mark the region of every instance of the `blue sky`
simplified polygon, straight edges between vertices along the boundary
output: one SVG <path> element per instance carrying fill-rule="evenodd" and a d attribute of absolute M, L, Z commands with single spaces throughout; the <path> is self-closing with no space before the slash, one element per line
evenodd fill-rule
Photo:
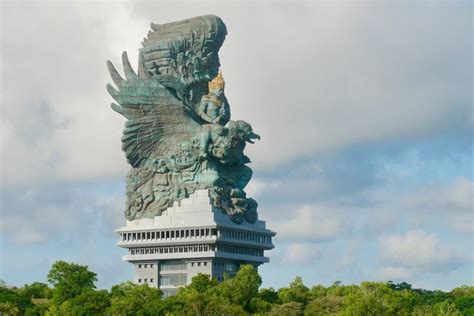
<path fill-rule="evenodd" d="M 473 211 L 472 4 L 466 1 L 362 2 L 224 2 L 43 2 L 2 2 L 1 169 L 0 278 L 13 285 L 46 280 L 47 271 L 56 259 L 87 264 L 99 277 L 98 287 L 107 287 L 133 277 L 130 265 L 121 261 L 122 250 L 115 245 L 117 237 L 113 231 L 124 223 L 124 179 L 128 168 L 119 144 L 124 120 L 109 108 L 111 101 L 104 87 L 109 80 L 104 61 L 108 59 L 117 64 L 124 49 L 135 64 L 141 39 L 148 33 L 150 22 L 163 23 L 213 12 L 225 21 L 229 33 L 220 53 L 232 118 L 249 121 L 263 140 L 247 148 L 255 176 L 246 190 L 259 201 L 259 214 L 276 233 L 274 250 L 268 253 L 271 262 L 260 267 L 264 286 L 283 287 L 299 274 L 307 284 L 356 283 L 364 280 L 407 281 L 418 287 L 444 289 L 473 283 Z"/>

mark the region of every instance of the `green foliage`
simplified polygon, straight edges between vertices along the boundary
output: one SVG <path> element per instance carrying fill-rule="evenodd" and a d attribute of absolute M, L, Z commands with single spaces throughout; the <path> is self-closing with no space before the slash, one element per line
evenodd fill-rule
<path fill-rule="evenodd" d="M 96 274 L 88 270 L 86 266 L 59 261 L 54 263 L 47 277 L 53 288 L 49 288 L 45 283 L 36 282 L 19 288 L 7 287 L 4 282 L 0 282 L 0 315 L 53 316 L 90 316 L 94 315 L 123 316 L 218 315 L 274 315 L 291 316 L 334 315 L 367 316 L 374 315 L 389 316 L 393 315 L 428 316 L 474 316 L 474 287 L 464 286 L 456 288 L 449 292 L 414 289 L 409 283 L 377 282 L 363 282 L 359 285 L 342 285 L 338 281 L 327 287 L 320 285 L 307 288 L 300 277 L 296 277 L 289 285 L 278 290 L 271 288 L 259 289 L 262 281 L 255 268 L 250 265 L 243 265 L 234 277 L 226 279 L 221 283 L 205 274 L 199 274 L 193 278 L 191 284 L 180 289 L 176 295 L 163 299 L 161 290 L 150 287 L 146 284 L 138 285 L 131 282 L 125 282 L 114 286 L 109 290 L 95 290 Z"/>
<path fill-rule="evenodd" d="M 281 305 L 275 305 L 270 312 L 269 315 L 274 316 L 300 316 L 304 315 L 304 305 L 301 303 L 295 302 L 291 302 L 285 303 Z"/>
<path fill-rule="evenodd" d="M 96 273 L 89 271 L 87 266 L 84 266 L 72 263 L 67 263 L 63 261 L 57 261 L 52 266 L 48 274 L 48 281 L 54 286 L 52 298 L 56 305 L 60 305 L 67 300 L 75 297 L 80 294 L 84 290 L 89 290 L 95 288 L 94 282 L 97 281 Z"/>
<path fill-rule="evenodd" d="M 309 288 L 304 285 L 301 277 L 297 276 L 293 282 L 286 288 L 282 288 L 278 290 L 278 296 L 281 302 L 285 303 L 294 302 L 300 303 L 306 305 L 308 301 L 309 297 Z"/>
<path fill-rule="evenodd" d="M 428 305 L 417 305 L 419 306 L 415 306 L 413 310 L 411 315 L 414 316 L 433 316 L 432 310 L 432 306 Z"/>
<path fill-rule="evenodd" d="M 4 302 L 0 303 L 0 315 L 10 316 L 14 316 L 19 315 L 20 311 L 20 310 L 15 304 L 8 302 Z"/>
<path fill-rule="evenodd" d="M 268 312 L 272 309 L 273 306 L 274 305 L 260 298 L 256 297 L 257 298 L 253 298 L 250 302 L 250 307 L 251 313 L 256 314 L 264 314 Z"/>
<path fill-rule="evenodd" d="M 65 301 L 60 305 L 52 305 L 48 311 L 48 315 L 55 316 L 69 315 L 73 316 L 78 315 L 84 316 L 103 315 L 106 309 L 110 306 L 110 302 L 109 293 L 105 290 L 96 291 L 91 289 L 84 289 L 80 294 L 71 299 Z"/>
<path fill-rule="evenodd" d="M 19 293 L 26 298 L 31 299 L 47 299 L 52 297 L 52 290 L 47 286 L 49 285 L 39 282 L 35 282 L 33 283 L 25 286 L 19 290 Z"/>
<path fill-rule="evenodd" d="M 13 313 L 23 314 L 25 310 L 29 307 L 33 306 L 29 298 L 22 296 L 17 289 L 2 286 L 0 289 L 0 301 L 1 307 L 0 311 L 1 311 L 6 315 L 12 314 L 13 315 L 17 315 Z M 16 308 L 12 308 L 13 305 Z"/>
<path fill-rule="evenodd" d="M 264 288 L 259 290 L 258 297 L 263 300 L 270 303 L 275 304 L 279 303 L 279 301 L 278 292 L 276 291 L 272 288 Z"/>
<path fill-rule="evenodd" d="M 409 315 L 413 307 L 414 296 L 409 290 L 393 290 L 389 284 L 377 282 L 363 282 L 359 288 L 348 295 L 345 299 L 346 306 L 343 313 L 349 315 Z"/>
<path fill-rule="evenodd" d="M 163 308 L 161 302 L 162 292 L 158 289 L 149 287 L 147 284 L 137 285 L 130 282 L 126 282 L 113 286 L 111 290 L 111 306 L 106 311 L 106 315 L 112 315 L 116 316 L 121 315 L 160 315 Z"/>
<path fill-rule="evenodd" d="M 310 302 L 307 306 L 305 310 L 305 315 L 309 316 L 310 315 L 339 315 L 343 309 L 345 305 L 344 304 L 344 297 L 332 294 L 327 296 L 319 296 Z"/>
<path fill-rule="evenodd" d="M 215 278 L 211 278 L 209 275 L 200 273 L 199 274 L 195 276 L 192 278 L 192 282 L 187 288 L 187 289 L 192 290 L 203 293 L 207 291 L 212 288 L 216 287 L 218 284 L 217 280 Z"/>
<path fill-rule="evenodd" d="M 258 274 L 255 268 L 250 265 L 242 265 L 240 269 L 233 278 L 229 278 L 219 285 L 218 290 L 218 294 L 220 294 L 231 303 L 243 307 L 245 311 L 250 311 L 250 303 L 253 298 L 257 296 L 259 288 L 262 282 L 261 278 Z"/>
<path fill-rule="evenodd" d="M 48 305 L 50 304 L 43 304 L 41 305 L 37 305 L 30 307 L 26 309 L 24 315 L 27 316 L 42 316 L 46 314 L 50 306 Z"/>
<path fill-rule="evenodd" d="M 458 316 L 462 315 L 460 311 L 457 308 L 455 304 L 450 302 L 448 300 L 441 302 L 434 305 L 432 311 L 433 309 L 433 316 Z"/>

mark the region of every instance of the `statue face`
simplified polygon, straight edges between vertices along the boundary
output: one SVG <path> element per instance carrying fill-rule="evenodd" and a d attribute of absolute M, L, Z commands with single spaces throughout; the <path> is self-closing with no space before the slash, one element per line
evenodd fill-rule
<path fill-rule="evenodd" d="M 219 89 L 212 89 L 210 92 L 219 97 L 219 96 L 223 95 L 223 89 L 221 88 L 217 88 Z"/>

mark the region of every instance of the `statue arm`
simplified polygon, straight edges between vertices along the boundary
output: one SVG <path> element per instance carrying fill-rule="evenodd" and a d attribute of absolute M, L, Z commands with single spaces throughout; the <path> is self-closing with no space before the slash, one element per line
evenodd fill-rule
<path fill-rule="evenodd" d="M 230 107 L 228 103 L 227 98 L 225 98 L 223 103 L 219 112 L 220 116 L 220 121 L 222 124 L 223 125 L 227 124 L 228 121 L 229 123 L 230 117 Z"/>
<path fill-rule="evenodd" d="M 200 156 L 203 160 L 204 159 L 207 157 L 207 149 L 209 144 L 211 140 L 211 132 L 209 127 L 205 125 L 204 128 L 203 132 L 201 133 L 200 144 Z"/>
<path fill-rule="evenodd" d="M 199 109 L 199 113 L 198 113 L 201 118 L 207 122 L 212 123 L 212 119 L 206 113 L 209 100 L 207 98 L 203 98 L 201 101 Z"/>

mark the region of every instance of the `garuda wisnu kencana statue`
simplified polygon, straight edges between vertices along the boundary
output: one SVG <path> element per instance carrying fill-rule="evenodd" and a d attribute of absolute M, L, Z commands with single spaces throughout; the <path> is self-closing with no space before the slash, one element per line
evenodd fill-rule
<path fill-rule="evenodd" d="M 128 220 L 158 216 L 175 202 L 187 197 L 196 190 L 209 189 L 213 205 L 229 215 L 235 223 L 246 221 L 252 223 L 257 219 L 257 202 L 246 195 L 244 189 L 251 179 L 252 171 L 247 165 L 251 160 L 244 154 L 245 145 L 261 138 L 252 131 L 251 125 L 244 121 L 231 121 L 229 104 L 224 94 L 225 83 L 221 73 L 218 53 L 227 33 L 225 25 L 219 17 L 209 15 L 161 25 L 151 24 L 152 28 L 139 51 L 139 65 L 136 73 L 132 68 L 125 51 L 122 56 L 125 78 L 121 77 L 110 61 L 106 64 L 116 88 L 109 84 L 106 88 L 118 104 L 112 104 L 112 109 L 127 118 L 122 139 L 122 148 L 132 168 L 127 175 L 126 193 L 127 197 L 125 215 Z"/>

